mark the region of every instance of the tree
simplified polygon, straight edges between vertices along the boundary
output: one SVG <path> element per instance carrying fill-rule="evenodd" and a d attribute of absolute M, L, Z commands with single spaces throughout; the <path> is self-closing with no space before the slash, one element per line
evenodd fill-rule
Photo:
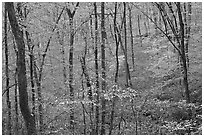
<path fill-rule="evenodd" d="M 188 85 L 188 76 L 187 65 L 186 56 L 184 39 L 185 35 L 184 30 L 185 28 L 184 27 L 183 18 L 181 10 L 180 2 L 177 2 L 176 5 L 178 10 L 178 14 L 180 27 L 180 35 L 181 39 L 180 37 L 181 48 L 180 46 L 181 52 L 181 56 L 183 68 L 184 72 L 183 70 L 183 83 L 185 91 L 186 97 L 187 104 L 188 103 L 190 103 L 190 95 Z"/>
<path fill-rule="evenodd" d="M 99 69 L 98 64 L 98 27 L 97 8 L 96 2 L 94 2 L 94 7 L 95 23 L 95 44 L 94 55 L 95 69 L 96 81 L 95 79 L 96 87 L 96 112 L 95 117 L 96 121 L 95 124 L 96 122 L 95 134 L 98 134 L 99 130 L 99 124 L 98 126 L 99 122 L 99 96 L 100 98 L 99 93 L 99 76 L 98 67 Z"/>
<path fill-rule="evenodd" d="M 133 30 L 132 25 L 132 6 L 131 8 L 130 4 L 128 4 L 129 16 L 129 25 L 130 35 L 131 45 L 131 49 L 132 61 L 133 71 L 135 68 L 134 54 L 134 46 L 133 39 L 134 41 L 133 37 L 133 33 L 132 28 Z"/>
<path fill-rule="evenodd" d="M 105 135 L 105 118 L 106 110 L 106 106 L 105 106 L 106 104 L 104 96 L 104 94 L 106 91 L 106 65 L 105 58 L 106 60 L 105 51 L 105 42 L 106 38 L 105 25 L 105 6 L 104 2 L 101 2 L 101 42 L 102 40 L 101 47 L 101 59 L 102 75 L 102 95 L 103 95 L 101 99 L 102 109 L 102 116 L 101 135 Z"/>
<path fill-rule="evenodd" d="M 73 104 L 74 100 L 74 96 L 73 81 L 74 80 L 73 77 L 73 54 L 74 46 L 73 48 L 74 40 L 74 26 L 73 21 L 76 10 L 79 5 L 79 2 L 77 2 L 77 3 L 74 10 L 71 12 L 72 11 L 68 8 L 66 8 L 67 13 L 69 18 L 69 31 L 70 29 L 69 39 L 70 43 L 69 41 L 69 68 L 68 72 L 69 74 L 69 83 L 70 99 L 71 103 L 70 108 L 70 128 L 71 132 L 75 133 L 74 132 L 74 108 Z"/>
<path fill-rule="evenodd" d="M 9 135 L 11 135 L 11 106 L 10 95 L 9 84 L 10 80 L 9 75 L 9 65 L 8 67 L 9 61 L 9 57 L 8 59 L 9 54 L 8 49 L 7 34 L 7 10 L 6 5 L 5 3 L 4 22 L 4 32 L 5 38 L 4 36 L 5 48 L 5 65 L 6 81 L 6 90 L 7 88 L 6 96 L 8 111 L 8 119 L 7 130 Z"/>
<path fill-rule="evenodd" d="M 16 57 L 15 61 L 16 59 L 16 65 L 15 69 L 14 82 L 15 83 L 14 90 L 14 95 L 15 93 L 14 98 L 15 113 L 15 122 L 14 131 L 16 135 L 17 135 L 19 131 L 18 132 L 19 128 L 19 120 L 18 116 L 19 118 L 19 114 L 18 99 L 18 92 L 17 94 L 18 90 L 17 92 L 18 88 L 18 84 L 17 80 L 18 70 L 17 68 L 18 64 L 17 66 L 18 62 L 18 51 L 17 51 L 15 42 L 14 37 L 12 41 L 13 41 L 13 48 L 15 52 Z"/>
<path fill-rule="evenodd" d="M 123 2 L 124 8 L 123 12 L 123 16 L 124 24 L 123 23 L 124 27 L 124 38 L 125 36 L 124 44 L 125 42 L 124 47 L 123 47 L 122 43 L 121 46 L 124 53 L 125 59 L 125 64 L 126 78 L 126 87 L 128 87 L 132 86 L 130 74 L 128 60 L 127 53 L 128 55 L 127 50 L 127 38 L 126 23 L 126 4 L 127 3 Z"/>
<path fill-rule="evenodd" d="M 115 76 L 114 81 L 116 85 L 118 82 L 118 76 L 119 64 L 118 53 L 119 47 L 119 43 L 117 33 L 117 25 L 116 27 L 117 23 L 116 25 L 117 19 L 116 21 L 117 17 L 117 2 L 115 2 L 114 18 L 113 23 L 114 21 L 114 35 L 116 47 L 115 51 L 116 65 Z M 115 94 L 113 93 L 112 105 L 111 112 L 110 126 L 109 135 L 113 134 L 112 133 L 113 127 L 114 118 L 114 114 L 115 110 L 114 111 L 115 107 Z"/>
<path fill-rule="evenodd" d="M 18 81 L 19 99 L 20 109 L 24 119 L 26 127 L 27 127 L 27 134 L 32 135 L 32 134 L 36 134 L 36 129 L 34 121 L 34 117 L 31 114 L 28 104 L 28 100 L 27 85 L 26 71 L 25 58 L 25 44 L 23 38 L 23 33 L 20 29 L 16 18 L 15 13 L 14 6 L 12 2 L 6 2 L 5 5 L 7 10 L 10 23 L 17 45 L 18 51 L 18 73 Z"/>

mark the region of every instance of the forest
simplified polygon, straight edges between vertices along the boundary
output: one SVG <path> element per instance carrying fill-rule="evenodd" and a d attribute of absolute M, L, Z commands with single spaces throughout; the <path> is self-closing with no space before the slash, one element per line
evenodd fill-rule
<path fill-rule="evenodd" d="M 202 2 L 196 2 L 2 2 L 2 135 L 9 135 L 202 135 Z"/>

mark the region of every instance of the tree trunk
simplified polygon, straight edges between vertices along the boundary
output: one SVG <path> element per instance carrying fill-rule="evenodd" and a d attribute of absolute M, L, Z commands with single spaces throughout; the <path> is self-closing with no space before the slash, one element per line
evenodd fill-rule
<path fill-rule="evenodd" d="M 15 135 L 18 135 L 19 132 L 18 129 L 19 131 L 18 120 L 19 122 L 18 118 L 19 114 L 18 109 L 18 95 L 17 91 L 18 85 L 17 81 L 18 69 L 17 68 L 18 64 L 17 66 L 18 62 L 18 53 L 16 47 L 14 37 L 13 40 L 13 47 L 16 54 L 16 64 L 15 73 L 14 82 L 15 80 L 14 94 L 15 94 L 14 99 L 15 113 L 15 124 L 14 131 Z"/>
<path fill-rule="evenodd" d="M 133 71 L 135 68 L 134 54 L 134 47 L 133 38 L 132 25 L 132 10 L 130 6 L 131 5 L 128 5 L 129 13 L 129 26 L 130 32 L 131 46 L 131 51 L 132 59 Z M 147 27 L 145 27 L 147 31 L 146 33 L 148 34 L 147 26 L 145 25 Z"/>
<path fill-rule="evenodd" d="M 102 94 L 104 94 L 106 90 L 106 73 L 105 58 L 105 41 L 106 37 L 105 34 L 106 36 L 105 27 L 105 9 L 104 2 L 102 2 L 101 5 L 101 42 L 102 40 L 101 47 L 101 59 L 102 75 Z M 106 112 L 105 108 L 106 110 L 105 105 L 106 105 L 104 95 L 103 95 L 101 99 L 102 103 L 102 116 L 101 135 L 105 135 L 105 116 Z"/>
<path fill-rule="evenodd" d="M 119 83 L 118 82 L 118 72 L 119 66 L 118 51 L 119 43 L 117 35 L 117 30 L 116 32 L 117 26 L 116 27 L 117 8 L 117 2 L 115 2 L 115 6 L 114 21 L 114 32 L 116 47 L 116 52 L 115 50 L 116 58 L 116 65 L 115 80 L 115 84 Z M 115 110 L 114 112 L 115 108 L 115 93 L 113 93 L 112 104 L 111 113 L 110 126 L 109 135 L 113 134 L 112 133 L 113 128 L 114 116 Z"/>
<path fill-rule="evenodd" d="M 124 6 L 123 17 L 124 15 L 124 30 L 125 44 L 123 45 L 125 45 L 123 49 L 123 50 L 125 57 L 125 63 L 126 77 L 126 87 L 132 86 L 131 81 L 129 69 L 128 59 L 127 54 L 127 38 L 126 23 L 126 4 L 127 3 L 123 2 Z"/>
<path fill-rule="evenodd" d="M 118 77 L 119 65 L 118 53 L 119 47 L 119 42 L 117 34 L 117 20 L 116 22 L 117 16 L 117 2 L 115 3 L 115 7 L 114 22 L 114 32 L 115 40 L 116 48 L 115 52 L 116 58 L 116 66 L 115 79 L 115 83 L 119 82 L 118 81 Z"/>
<path fill-rule="evenodd" d="M 191 13 L 192 15 L 191 8 L 191 2 L 187 2 L 189 3 L 184 3 L 184 15 L 185 29 L 186 40 L 185 41 L 185 51 L 186 55 L 187 67 L 189 67 L 189 63 L 188 50 L 189 43 L 190 37 L 191 23 Z"/>
<path fill-rule="evenodd" d="M 187 104 L 188 103 L 190 103 L 190 95 L 188 85 L 188 76 L 187 67 L 186 58 L 185 51 L 184 36 L 185 36 L 184 29 L 183 17 L 182 16 L 180 2 L 177 2 L 176 5 L 177 5 L 178 13 L 180 28 L 180 35 L 181 39 L 180 37 L 181 41 L 180 39 L 181 43 L 181 56 L 183 68 L 183 83 L 185 91 L 186 97 Z"/>
<path fill-rule="evenodd" d="M 6 93 L 6 97 L 8 112 L 7 111 L 8 115 L 7 127 L 7 131 L 9 135 L 13 134 L 11 132 L 11 107 L 10 95 L 9 86 L 10 79 L 9 78 L 9 66 L 8 68 L 9 61 L 9 57 L 8 59 L 9 55 L 8 47 L 7 36 L 7 9 L 5 4 L 4 20 L 4 31 L 5 39 L 4 37 L 5 42 L 4 40 L 5 44 L 5 65 L 6 81 L 6 87 L 7 91 Z"/>
<path fill-rule="evenodd" d="M 74 134 L 74 103 L 73 105 L 74 97 L 73 81 L 73 49 L 74 51 L 73 45 L 74 41 L 73 22 L 73 18 L 69 18 L 70 32 L 70 36 L 69 51 L 69 73 L 68 71 L 69 75 L 69 82 L 70 98 L 71 103 L 70 108 L 70 129 Z"/>
<path fill-rule="evenodd" d="M 140 17 L 142 16 L 138 15 L 137 17 L 138 21 L 137 19 L 138 23 L 138 33 L 140 40 L 140 45 L 142 48 L 142 39 L 141 32 L 140 21 Z"/>
<path fill-rule="evenodd" d="M 32 98 L 32 114 L 34 118 L 35 116 L 35 109 L 36 111 L 35 104 L 36 97 L 35 95 L 35 91 L 34 76 L 33 67 L 34 67 L 33 63 L 34 59 L 33 50 L 34 46 L 31 45 L 31 40 L 29 34 L 29 32 L 27 31 L 25 32 L 26 36 L 27 44 L 30 54 L 29 57 L 30 55 L 30 61 L 29 59 L 30 63 L 30 67 L 29 65 L 30 73 L 30 80 L 31 84 Z M 26 20 L 26 17 L 25 18 Z"/>
<path fill-rule="evenodd" d="M 15 14 L 14 6 L 12 2 L 6 2 L 6 7 L 8 14 L 9 19 L 12 30 L 13 33 L 17 44 L 18 50 L 18 72 L 18 79 L 19 97 L 20 109 L 26 124 L 27 130 L 27 134 L 32 135 L 32 134 L 36 134 L 36 129 L 34 121 L 34 117 L 31 114 L 28 104 L 28 100 L 27 85 L 26 71 L 25 56 L 25 44 L 23 40 L 23 34 L 18 25 L 18 23 Z"/>
<path fill-rule="evenodd" d="M 98 133 L 99 131 L 99 80 L 98 65 L 98 26 L 97 11 L 97 7 L 96 2 L 94 2 L 94 6 L 95 22 L 95 48 L 94 52 L 95 60 L 95 66 L 96 82 L 96 105 L 97 103 L 96 108 L 96 113 L 95 115 L 96 119 L 96 123 L 95 134 L 100 134 Z"/>
<path fill-rule="evenodd" d="M 14 129 L 15 135 L 18 135 L 19 126 L 18 121 L 19 121 L 18 118 L 19 114 L 18 109 L 18 100 L 17 87 L 18 89 L 17 84 L 17 69 L 16 67 L 15 78 L 15 84 L 14 93 L 15 95 L 14 100 L 15 104 L 14 102 L 15 110 L 15 125 Z"/>
<path fill-rule="evenodd" d="M 73 80 L 74 80 L 73 77 L 74 73 L 73 72 L 73 59 L 74 55 L 73 57 L 74 49 L 73 45 L 74 43 L 74 26 L 73 21 L 76 10 L 79 5 L 79 3 L 78 1 L 75 8 L 72 13 L 71 10 L 67 8 L 66 8 L 69 19 L 69 28 L 70 32 L 69 37 L 69 66 L 68 64 L 69 71 L 68 69 L 69 77 L 69 91 L 71 104 L 70 105 L 70 129 L 73 134 L 74 134 L 74 122 L 75 124 L 74 117 L 74 95 Z"/>

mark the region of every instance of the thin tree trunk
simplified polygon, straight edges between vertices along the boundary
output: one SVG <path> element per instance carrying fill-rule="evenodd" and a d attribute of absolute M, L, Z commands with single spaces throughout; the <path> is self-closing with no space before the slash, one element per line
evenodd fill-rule
<path fill-rule="evenodd" d="M 124 15 L 124 33 L 125 37 L 124 35 L 125 39 L 125 44 L 123 45 L 125 45 L 123 49 L 123 50 L 125 57 L 125 63 L 126 77 L 126 87 L 132 86 L 130 75 L 129 68 L 128 60 L 127 53 L 127 38 L 126 23 L 126 4 L 127 3 L 123 2 L 124 6 L 123 17 Z"/>
<path fill-rule="evenodd" d="M 116 84 L 118 82 L 118 78 L 119 64 L 118 52 L 119 48 L 119 42 L 117 34 L 117 2 L 115 2 L 115 7 L 114 22 L 114 33 L 116 48 L 115 52 L 116 58 L 116 69 L 115 76 L 115 80 L 114 80 Z"/>
<path fill-rule="evenodd" d="M 130 32 L 131 46 L 131 50 L 132 60 L 133 70 L 135 70 L 135 66 L 134 55 L 134 47 L 133 38 L 132 25 L 132 11 L 130 5 L 128 5 L 129 13 L 129 26 Z M 148 34 L 148 30 L 146 33 Z M 146 27 L 145 27 L 146 29 L 148 28 Z"/>
<path fill-rule="evenodd" d="M 81 102 L 83 110 L 82 114 L 83 112 L 83 121 L 84 131 L 84 135 L 86 135 L 86 128 L 87 130 L 86 124 L 86 120 L 85 107 L 83 102 Z M 81 83 L 82 91 L 83 91 L 85 90 L 83 84 L 83 75 L 81 75 Z M 83 92 L 82 99 L 83 101 L 84 99 L 84 92 Z"/>
<path fill-rule="evenodd" d="M 17 81 L 18 69 L 17 68 L 18 64 L 17 66 L 18 62 L 18 51 L 17 51 L 14 38 L 13 39 L 13 47 L 16 54 L 16 66 L 15 73 L 14 82 L 15 80 L 14 94 L 15 94 L 14 99 L 15 113 L 15 125 L 14 129 L 15 135 L 18 135 L 19 131 L 18 132 L 19 129 L 18 120 L 19 122 L 18 118 L 19 114 L 18 109 L 18 95 L 17 90 L 18 86 Z"/>
<path fill-rule="evenodd" d="M 95 66 L 96 82 L 96 105 L 97 103 L 96 108 L 96 115 L 95 113 L 96 120 L 96 124 L 95 133 L 96 135 L 99 134 L 99 79 L 98 64 L 98 26 L 97 11 L 97 7 L 96 2 L 94 2 L 94 6 L 95 20 L 95 48 L 94 52 L 95 60 Z"/>
<path fill-rule="evenodd" d="M 10 81 L 9 74 L 9 66 L 8 68 L 9 61 L 9 57 L 8 59 L 9 55 L 8 47 L 7 36 L 7 10 L 6 5 L 5 3 L 4 22 L 4 31 L 5 39 L 4 37 L 5 47 L 5 66 L 6 82 L 6 87 L 7 91 L 6 93 L 6 97 L 8 112 L 7 111 L 8 115 L 7 127 L 7 131 L 10 136 L 12 134 L 11 129 L 11 105 L 10 96 L 9 85 Z"/>
<path fill-rule="evenodd" d="M 140 45 L 142 48 L 142 37 L 141 33 L 140 20 L 140 15 L 137 16 L 138 21 L 137 19 L 138 23 L 138 30 L 140 41 Z"/>
<path fill-rule="evenodd" d="M 186 30 L 185 28 L 186 32 L 186 38 L 185 47 L 186 57 L 187 63 L 187 67 L 189 67 L 189 63 L 188 50 L 189 42 L 190 38 L 191 24 L 191 13 L 192 15 L 191 6 L 191 2 L 188 2 L 187 5 L 186 10 L 187 8 L 186 13 L 189 14 L 185 17 L 187 18 L 186 23 Z"/>
<path fill-rule="evenodd" d="M 25 44 L 23 40 L 23 34 L 18 25 L 17 18 L 16 20 L 14 6 L 12 2 L 6 2 L 6 7 L 8 14 L 9 19 L 12 30 L 13 33 L 17 44 L 18 50 L 18 71 L 18 82 L 20 105 L 21 112 L 25 121 L 25 122 L 27 129 L 27 134 L 31 135 L 32 134 L 36 134 L 36 129 L 34 121 L 34 117 L 31 114 L 28 104 L 28 100 L 27 85 L 26 71 L 25 56 Z"/>
<path fill-rule="evenodd" d="M 105 34 L 106 36 L 105 27 L 105 7 L 104 2 L 101 2 L 101 42 L 102 40 L 101 47 L 101 59 L 102 75 L 102 93 L 104 94 L 105 93 L 106 89 L 106 73 L 105 58 L 105 41 L 106 37 Z M 102 123 L 101 128 L 101 135 L 105 135 L 105 116 L 106 112 L 105 108 L 106 110 L 105 106 L 106 104 L 105 99 L 103 94 L 102 98 L 101 97 L 102 109 L 102 120 L 101 125 Z"/>
<path fill-rule="evenodd" d="M 73 81 L 73 54 L 74 46 L 73 48 L 74 41 L 73 26 L 73 18 L 69 18 L 70 32 L 70 36 L 69 51 L 69 82 L 70 98 L 71 103 L 70 108 L 70 128 L 71 132 L 75 133 L 74 132 L 74 103 L 73 105 L 74 100 L 74 96 Z"/>
<path fill-rule="evenodd" d="M 75 124 L 74 117 L 74 94 L 73 81 L 74 83 L 73 74 L 74 76 L 73 69 L 73 65 L 74 49 L 74 45 L 73 47 L 74 41 L 74 26 L 73 21 L 76 10 L 79 5 L 79 3 L 78 1 L 75 8 L 72 13 L 71 10 L 67 8 L 66 8 L 69 19 L 69 25 L 70 29 L 69 27 L 70 32 L 69 37 L 69 66 L 68 64 L 69 68 L 68 72 L 69 74 L 69 91 L 71 104 L 70 105 L 70 129 L 73 135 L 74 133 L 74 122 Z"/>
<path fill-rule="evenodd" d="M 15 77 L 14 81 L 15 80 L 14 94 L 15 94 L 14 100 L 15 104 L 14 102 L 15 110 L 15 128 L 14 126 L 15 135 L 18 135 L 19 130 L 18 132 L 19 127 L 18 120 L 19 122 L 18 118 L 19 114 L 18 109 L 18 100 L 17 87 L 18 89 L 17 84 L 17 69 L 16 67 Z"/>
<path fill-rule="evenodd" d="M 116 52 L 115 50 L 116 58 L 116 65 L 115 80 L 115 84 L 117 84 L 118 80 L 118 72 L 119 66 L 118 51 L 119 43 L 117 35 L 117 30 L 116 32 L 117 27 L 116 25 L 116 21 L 117 17 L 116 19 L 117 13 L 117 2 L 115 2 L 115 6 L 114 21 L 114 32 L 116 47 Z M 115 93 L 113 93 L 112 104 L 111 113 L 110 126 L 109 135 L 113 134 L 112 133 L 113 127 L 114 118 L 115 106 Z"/>

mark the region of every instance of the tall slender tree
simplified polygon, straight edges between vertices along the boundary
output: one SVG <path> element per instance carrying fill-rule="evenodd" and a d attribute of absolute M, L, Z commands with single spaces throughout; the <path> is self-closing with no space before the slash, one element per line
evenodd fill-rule
<path fill-rule="evenodd" d="M 98 64 L 98 24 L 97 5 L 95 1 L 94 3 L 94 7 L 95 23 L 95 44 L 94 55 L 95 61 L 94 59 L 95 63 L 95 68 L 96 82 L 95 80 L 96 86 L 96 105 L 97 103 L 96 108 L 96 115 L 95 113 L 96 121 L 95 134 L 98 134 L 99 130 L 99 76 L 98 67 L 99 69 Z"/>
<path fill-rule="evenodd" d="M 132 29 L 133 31 L 132 22 L 132 9 L 130 5 L 131 4 L 128 4 L 129 16 L 129 29 L 130 35 L 131 49 L 132 61 L 133 71 L 135 68 L 134 54 L 134 48 L 133 37 L 133 33 Z"/>
<path fill-rule="evenodd" d="M 74 80 L 73 77 L 73 66 L 74 44 L 74 23 L 73 25 L 74 16 L 78 6 L 79 6 L 79 2 L 77 2 L 77 3 L 73 11 L 71 11 L 67 6 L 66 10 L 69 18 L 69 28 L 70 32 L 69 37 L 69 66 L 68 64 L 69 68 L 68 72 L 69 74 L 69 91 L 71 104 L 70 107 L 70 129 L 73 134 L 74 134 L 74 104 L 73 106 L 74 99 L 74 95 L 73 80 Z"/>
<path fill-rule="evenodd" d="M 8 113 L 7 111 L 8 115 L 7 130 L 8 134 L 11 135 L 11 107 L 10 94 L 9 85 L 10 81 L 9 74 L 9 66 L 8 68 L 9 61 L 9 57 L 8 59 L 9 55 L 8 46 L 7 37 L 8 39 L 7 34 L 7 12 L 6 3 L 4 9 L 5 10 L 4 15 L 4 31 L 5 39 L 4 37 L 5 47 L 5 65 L 6 81 L 6 90 L 7 88 L 6 97 L 7 103 Z"/>
<path fill-rule="evenodd" d="M 102 123 L 101 128 L 101 135 L 105 135 L 105 120 L 106 108 L 106 104 L 104 96 L 104 94 L 106 91 L 106 73 L 105 56 L 106 58 L 105 53 L 105 42 L 106 38 L 105 25 L 105 3 L 103 2 L 101 2 L 101 42 L 102 40 L 101 45 L 101 59 L 102 75 L 102 94 L 101 98 L 102 110 L 102 120 L 101 125 Z"/>
<path fill-rule="evenodd" d="M 17 80 L 18 70 L 17 68 L 18 64 L 17 66 L 18 60 L 18 53 L 16 47 L 15 41 L 13 37 L 13 41 L 12 39 L 13 43 L 13 48 L 15 52 L 16 58 L 16 63 L 15 74 L 14 79 L 15 83 L 14 90 L 14 100 L 15 114 L 15 120 L 14 124 L 15 122 L 14 128 L 14 132 L 17 136 L 19 132 L 18 130 L 19 128 L 18 124 L 19 122 L 19 114 L 18 99 L 18 95 L 17 91 L 18 93 L 17 89 L 18 91 L 17 87 L 18 88 Z"/>
<path fill-rule="evenodd" d="M 127 51 L 128 53 L 127 48 L 127 35 L 126 20 L 126 2 L 123 2 L 124 10 L 123 11 L 123 15 L 124 25 L 123 23 L 124 27 L 124 46 L 123 48 L 121 43 L 121 47 L 122 47 L 124 53 L 125 59 L 125 64 L 126 78 L 126 87 L 132 86 L 130 74 L 128 60 L 128 55 Z"/>
<path fill-rule="evenodd" d="M 116 21 L 117 17 L 117 11 L 118 5 L 117 7 L 117 2 L 115 2 L 114 19 L 113 18 L 114 26 L 114 35 L 116 47 L 115 51 L 116 65 L 115 76 L 114 81 L 117 86 L 118 81 L 118 77 L 119 63 L 118 54 L 119 46 L 119 42 L 117 34 L 117 25 L 116 27 L 117 19 Z M 114 111 L 115 107 L 115 100 L 116 102 L 115 97 L 115 93 L 113 93 L 112 106 L 111 111 L 110 126 L 109 135 L 113 134 L 112 133 L 113 127 L 114 117 L 115 109 Z"/>

